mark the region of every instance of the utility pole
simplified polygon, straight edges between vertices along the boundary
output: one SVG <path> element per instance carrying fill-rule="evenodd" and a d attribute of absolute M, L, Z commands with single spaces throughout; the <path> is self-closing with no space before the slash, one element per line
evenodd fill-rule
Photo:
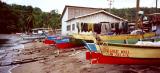
<path fill-rule="evenodd" d="M 156 14 L 158 10 L 157 9 L 158 4 L 158 0 L 156 0 Z"/>
<path fill-rule="evenodd" d="M 106 0 L 109 1 L 109 12 L 111 13 L 112 2 L 114 1 L 111 0 Z"/>
<path fill-rule="evenodd" d="M 136 3 L 136 26 L 135 26 L 137 30 L 138 28 L 138 22 L 139 18 L 138 13 L 140 9 L 139 4 L 140 4 L 140 0 L 137 0 Z"/>

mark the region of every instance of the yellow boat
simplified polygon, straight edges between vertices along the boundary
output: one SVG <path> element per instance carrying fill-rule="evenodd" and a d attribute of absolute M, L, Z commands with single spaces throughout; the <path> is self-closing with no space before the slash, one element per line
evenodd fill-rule
<path fill-rule="evenodd" d="M 87 48 L 89 49 L 91 53 L 86 53 L 86 57 L 90 57 L 90 59 L 94 59 L 94 63 L 106 64 L 160 64 L 160 46 L 154 46 L 148 45 L 150 46 L 142 45 L 129 44 L 119 43 L 114 43 L 108 42 L 106 41 L 113 40 L 123 40 L 136 39 L 140 39 L 147 38 L 155 36 L 155 34 L 153 33 L 147 33 L 143 35 L 114 35 L 110 36 L 102 35 L 95 35 L 97 36 L 91 35 L 71 35 L 75 38 L 78 39 L 89 40 L 93 40 L 92 45 L 90 44 L 92 43 L 88 44 L 86 43 Z"/>

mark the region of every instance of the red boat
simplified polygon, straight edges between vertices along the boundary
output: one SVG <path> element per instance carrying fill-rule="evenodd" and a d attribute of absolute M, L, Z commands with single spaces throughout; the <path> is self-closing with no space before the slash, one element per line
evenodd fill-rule
<path fill-rule="evenodd" d="M 59 49 L 66 49 L 78 47 L 84 46 L 82 42 L 80 41 L 82 40 L 79 40 L 67 37 L 61 37 L 57 36 L 59 37 L 48 37 L 47 40 L 46 38 L 44 42 L 45 44 L 54 45 Z"/>
<path fill-rule="evenodd" d="M 92 64 L 160 64 L 160 46 L 147 46 L 141 45 L 125 44 L 116 44 L 112 43 L 97 45 L 96 44 L 94 45 L 90 43 L 91 44 L 87 44 L 88 47 L 86 48 L 90 50 L 89 52 L 86 52 L 86 59 L 91 61 Z M 96 50 L 93 49 L 97 48 L 96 49 Z"/>
<path fill-rule="evenodd" d="M 75 38 L 84 39 L 86 42 L 86 47 L 89 51 L 90 52 L 86 52 L 86 59 L 91 61 L 92 64 L 160 64 L 160 45 L 155 46 L 148 44 L 148 46 L 146 45 L 138 45 L 132 43 L 137 42 L 135 39 L 136 36 L 133 37 L 133 36 L 122 37 L 118 36 L 105 36 L 99 35 L 95 36 L 102 41 L 96 41 L 95 37 L 92 35 L 80 35 L 76 35 Z M 115 40 L 113 41 L 121 40 L 121 42 L 112 42 L 108 40 Z M 126 44 L 124 43 L 124 39 L 127 40 L 128 44 Z M 86 41 L 87 39 L 90 40 L 92 40 L 92 42 L 90 41 Z M 134 41 L 129 41 L 132 39 Z M 102 42 L 104 41 L 109 41 L 107 42 Z M 131 43 L 133 44 L 129 44 L 129 42 Z M 108 39 L 109 38 L 111 39 Z"/>
<path fill-rule="evenodd" d="M 42 42 L 49 45 L 52 45 L 57 43 L 53 40 L 50 40 L 46 39 Z"/>
<path fill-rule="evenodd" d="M 148 64 L 146 65 L 150 64 L 148 65 L 156 64 L 160 64 L 160 58 L 138 58 L 124 57 L 109 56 L 106 56 L 100 53 L 96 52 L 86 52 L 86 60 L 88 60 L 92 63 L 90 64 Z"/>

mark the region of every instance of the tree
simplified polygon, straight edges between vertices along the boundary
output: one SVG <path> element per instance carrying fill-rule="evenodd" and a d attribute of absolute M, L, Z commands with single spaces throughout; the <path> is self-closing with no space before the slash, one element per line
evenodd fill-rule
<path fill-rule="evenodd" d="M 58 14 L 57 10 L 52 10 L 50 13 L 46 12 L 42 12 L 42 10 L 41 9 L 37 7 L 33 8 L 32 6 L 24 6 L 15 4 L 9 5 L 0 1 L 0 25 L 4 27 L 0 27 L 0 33 L 4 33 L 21 32 L 30 32 L 32 28 L 37 28 L 48 27 L 52 28 L 56 29 L 54 28 L 59 28 L 60 22 L 60 14 Z"/>
<path fill-rule="evenodd" d="M 58 14 L 58 11 L 57 10 L 53 10 L 51 11 L 49 17 L 50 15 L 49 24 L 48 22 L 49 26 L 50 26 L 54 29 L 60 28 L 60 16 L 62 15 Z"/>
<path fill-rule="evenodd" d="M 9 8 L 11 7 L 7 5 L 7 4 L 0 1 L 0 25 L 1 25 L 0 29 L 0 33 L 9 33 L 16 32 L 17 31 L 16 26 L 17 23 L 19 18 L 16 12 L 13 11 Z"/>

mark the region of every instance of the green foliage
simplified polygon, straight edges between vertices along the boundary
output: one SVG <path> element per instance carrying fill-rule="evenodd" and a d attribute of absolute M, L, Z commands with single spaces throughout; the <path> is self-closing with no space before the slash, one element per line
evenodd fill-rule
<path fill-rule="evenodd" d="M 37 7 L 33 8 L 32 6 L 27 6 L 17 5 L 15 4 L 9 5 L 0 1 L 0 25 L 1 25 L 0 29 L 0 33 L 6 33 L 23 32 L 29 32 L 32 30 L 30 29 L 37 28 L 49 27 L 54 29 L 59 28 L 60 28 L 60 15 L 56 10 L 52 10 L 50 13 L 46 12 L 42 12 L 42 10 L 41 9 Z"/>
<path fill-rule="evenodd" d="M 58 14 L 58 11 L 54 10 L 52 10 L 49 15 L 49 18 L 48 25 L 54 29 L 59 28 L 60 28 L 60 16 L 62 15 Z"/>
<path fill-rule="evenodd" d="M 9 5 L 0 1 L 0 25 L 1 25 L 0 29 L 0 33 L 5 33 L 22 32 L 30 32 L 32 28 L 39 28 L 48 27 L 54 29 L 60 28 L 60 15 L 57 10 L 53 10 L 50 12 L 43 12 L 40 8 L 36 7 L 34 8 L 31 6 L 27 6 L 17 5 L 15 4 Z M 135 21 L 136 10 L 135 8 L 131 8 L 117 9 L 113 8 L 112 10 L 111 8 L 111 13 L 112 13 L 125 19 L 127 19 L 132 22 Z M 155 13 L 156 9 L 154 8 L 141 8 L 140 10 L 144 11 L 145 14 Z M 158 12 L 160 12 L 160 9 L 158 9 Z M 109 11 L 107 8 L 106 11 Z"/>
<path fill-rule="evenodd" d="M 14 32 L 17 31 L 16 27 L 17 21 L 18 23 L 19 15 L 18 17 L 17 13 L 10 9 L 10 6 L 6 5 L 8 4 L 2 3 L 0 0 L 0 25 L 1 25 L 0 29 L 0 33 L 12 33 L 10 31 Z"/>
<path fill-rule="evenodd" d="M 117 9 L 113 8 L 112 10 L 111 8 L 111 13 L 123 18 L 129 20 L 130 22 L 134 22 L 136 18 L 135 15 L 136 17 L 136 8 L 129 8 Z M 156 9 L 154 8 L 150 8 L 144 7 L 139 9 L 142 11 L 144 11 L 145 15 L 146 14 L 156 13 Z M 157 13 L 160 13 L 160 9 L 159 8 Z M 106 11 L 109 11 L 107 8 Z"/>

